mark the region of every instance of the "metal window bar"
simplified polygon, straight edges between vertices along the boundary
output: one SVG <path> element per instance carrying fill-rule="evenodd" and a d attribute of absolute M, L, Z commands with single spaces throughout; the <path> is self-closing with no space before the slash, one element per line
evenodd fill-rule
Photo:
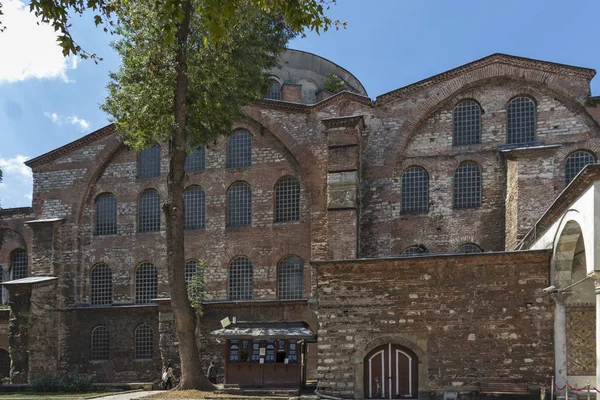
<path fill-rule="evenodd" d="M 187 155 L 184 167 L 185 172 L 200 172 L 205 170 L 205 145 L 203 144 L 198 146 L 198 148 L 193 152 Z"/>
<path fill-rule="evenodd" d="M 595 163 L 595 159 L 594 155 L 588 152 L 584 151 L 578 151 L 571 154 L 567 159 L 565 165 L 565 178 L 567 186 L 575 177 L 586 165 Z"/>
<path fill-rule="evenodd" d="M 480 247 L 476 245 L 471 243 L 467 243 L 459 247 L 456 253 L 461 254 L 479 253 L 483 251 Z"/>
<path fill-rule="evenodd" d="M 98 197 L 96 204 L 96 216 L 95 235 L 109 235 L 117 233 L 117 203 L 114 195 L 107 193 Z"/>
<path fill-rule="evenodd" d="M 160 231 L 160 196 L 154 189 L 148 189 L 140 196 L 138 208 L 138 232 L 142 233 L 147 232 L 153 232 Z"/>
<path fill-rule="evenodd" d="M 250 167 L 252 164 L 252 136 L 247 130 L 239 130 L 228 137 L 227 158 L 227 168 L 231 168 Z"/>
<path fill-rule="evenodd" d="M 278 267 L 278 297 L 282 300 L 301 299 L 303 295 L 303 272 L 304 266 L 302 260 L 297 256 L 288 256 L 279 262 Z"/>
<path fill-rule="evenodd" d="M 252 217 L 251 213 L 252 205 L 252 199 L 250 186 L 248 184 L 241 182 L 233 184 L 227 192 L 227 226 L 232 227 L 236 227 L 250 225 L 252 224 Z"/>
<path fill-rule="evenodd" d="M 297 179 L 290 177 L 285 177 L 278 182 L 275 191 L 275 222 L 282 222 L 295 221 L 299 220 L 300 212 L 300 185 Z"/>
<path fill-rule="evenodd" d="M 100 326 L 95 328 L 92 332 L 91 339 L 91 360 L 109 360 L 109 333 L 107 328 L 103 326 Z"/>
<path fill-rule="evenodd" d="M 195 260 L 190 260 L 185 263 L 184 277 L 186 286 L 187 287 L 185 288 L 189 290 L 189 285 L 190 283 L 193 279 L 195 275 L 197 267 L 197 261 Z"/>
<path fill-rule="evenodd" d="M 157 298 L 157 271 L 155 267 L 152 263 L 146 262 L 140 265 L 136 271 L 136 296 L 135 300 L 136 304 L 144 304 L 151 303 L 151 300 Z"/>
<path fill-rule="evenodd" d="M 18 249 L 13 251 L 11 259 L 11 279 L 13 280 L 26 278 L 28 274 L 28 255 L 26 251 L 22 249 Z"/>
<path fill-rule="evenodd" d="M 229 280 L 229 300 L 251 300 L 253 293 L 253 266 L 251 260 L 246 257 L 237 257 L 230 263 Z"/>
<path fill-rule="evenodd" d="M 149 147 L 139 152 L 138 157 L 137 170 L 138 178 L 148 178 L 157 177 L 161 175 L 160 155 L 161 151 L 160 146 L 156 145 L 155 146 Z"/>
<path fill-rule="evenodd" d="M 205 193 L 201 187 L 197 186 L 191 186 L 185 190 L 183 197 L 184 205 L 184 229 L 189 230 L 205 229 Z"/>
<path fill-rule="evenodd" d="M 269 88 L 266 96 L 265 97 L 266 99 L 277 100 L 281 100 L 282 98 L 282 91 L 280 83 L 277 80 L 271 79 L 269 83 Z"/>
<path fill-rule="evenodd" d="M 135 359 L 153 359 L 153 332 L 151 327 L 147 325 L 141 325 L 136 329 L 135 334 Z"/>
<path fill-rule="evenodd" d="M 99 264 L 92 269 L 91 278 L 91 305 L 108 305 L 112 304 L 112 270 L 105 264 Z"/>
<path fill-rule="evenodd" d="M 530 98 L 524 97 L 519 97 L 511 101 L 508 106 L 507 115 L 507 144 L 523 144 L 530 143 L 535 141 L 536 107 L 535 103 Z"/>
<path fill-rule="evenodd" d="M 421 255 L 424 255 L 429 253 L 429 251 L 425 246 L 421 245 L 414 245 L 407 248 L 401 253 L 401 257 L 413 257 Z"/>
<path fill-rule="evenodd" d="M 401 180 L 401 212 L 427 212 L 429 203 L 428 196 L 429 187 L 428 176 L 427 172 L 421 167 L 410 167 L 403 173 Z"/>
<path fill-rule="evenodd" d="M 455 171 L 454 176 L 454 184 L 453 207 L 458 209 L 463 208 L 481 207 L 481 173 L 479 167 L 476 163 L 467 161 L 460 164 Z"/>
<path fill-rule="evenodd" d="M 456 146 L 468 145 L 481 143 L 481 115 L 482 111 L 480 105 L 473 101 L 467 100 L 468 101 L 463 101 L 456 106 L 453 112 L 453 145 Z"/>

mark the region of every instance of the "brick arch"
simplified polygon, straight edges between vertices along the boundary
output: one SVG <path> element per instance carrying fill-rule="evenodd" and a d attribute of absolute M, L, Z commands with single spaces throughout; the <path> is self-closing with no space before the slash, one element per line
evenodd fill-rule
<path fill-rule="evenodd" d="M 11 256 L 14 250 L 21 249 L 28 250 L 27 243 L 23 235 L 19 232 L 6 226 L 0 228 L 3 232 L 4 239 L 4 243 L 0 247 L 0 265 L 4 265 L 10 268 L 11 262 Z"/>

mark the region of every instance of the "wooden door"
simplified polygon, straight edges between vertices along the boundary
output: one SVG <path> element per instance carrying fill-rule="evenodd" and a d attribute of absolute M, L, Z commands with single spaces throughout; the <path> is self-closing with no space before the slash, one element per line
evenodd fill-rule
<path fill-rule="evenodd" d="M 410 350 L 404 347 L 394 344 L 389 343 L 378 347 L 367 354 L 364 360 L 364 376 L 365 398 L 370 399 L 405 399 L 418 397 L 418 384 L 417 380 L 418 374 L 418 360 L 415 354 Z"/>

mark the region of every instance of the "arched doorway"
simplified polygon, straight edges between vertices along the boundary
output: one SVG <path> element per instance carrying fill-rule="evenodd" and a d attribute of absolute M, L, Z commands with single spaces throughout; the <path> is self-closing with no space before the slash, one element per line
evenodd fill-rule
<path fill-rule="evenodd" d="M 415 353 L 408 348 L 395 344 L 389 343 L 377 347 L 369 352 L 364 359 L 364 388 L 365 392 L 364 397 L 367 399 L 397 399 L 418 398 L 418 359 Z"/>
<path fill-rule="evenodd" d="M 5 349 L 0 349 L 0 378 L 10 377 L 10 357 L 9 352 Z"/>

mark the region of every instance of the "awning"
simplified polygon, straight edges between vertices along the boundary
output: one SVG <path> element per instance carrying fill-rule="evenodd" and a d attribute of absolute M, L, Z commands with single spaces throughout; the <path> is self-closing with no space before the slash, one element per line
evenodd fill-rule
<path fill-rule="evenodd" d="M 305 339 L 311 341 L 316 340 L 316 335 L 310 329 L 306 323 L 302 322 L 237 322 L 224 328 L 213 331 L 209 334 L 214 337 L 229 339 Z"/>

